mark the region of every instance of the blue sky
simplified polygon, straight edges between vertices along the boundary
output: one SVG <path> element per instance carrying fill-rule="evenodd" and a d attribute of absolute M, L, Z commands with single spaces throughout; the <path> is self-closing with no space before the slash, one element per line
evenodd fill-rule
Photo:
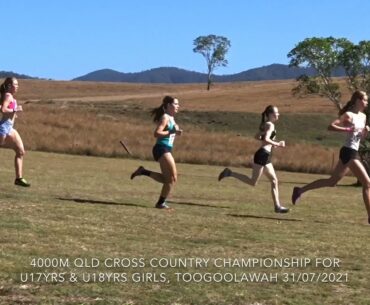
<path fill-rule="evenodd" d="M 213 34 L 227 37 L 232 42 L 227 57 L 229 63 L 227 67 L 219 67 L 214 74 L 232 74 L 274 63 L 288 64 L 287 54 L 298 43 L 308 37 L 344 37 L 355 43 L 364 40 L 370 40 L 370 1 L 362 0 L 202 0 L 177 1 L 173 0 L 98 0 L 19 0 L 13 1 L 1 0 L 2 35 L 0 53 L 0 71 L 11 71 L 37 77 L 59 80 L 68 80 L 96 70 L 108 68 L 123 72 L 136 72 L 164 66 L 172 66 L 199 72 L 207 72 L 204 57 L 192 51 L 194 39 L 199 36 Z"/>

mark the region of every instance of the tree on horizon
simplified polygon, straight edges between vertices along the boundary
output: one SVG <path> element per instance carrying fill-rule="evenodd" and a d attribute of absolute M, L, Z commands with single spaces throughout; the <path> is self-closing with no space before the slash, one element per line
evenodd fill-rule
<path fill-rule="evenodd" d="M 231 45 L 230 41 L 226 37 L 213 35 L 209 35 L 207 36 L 200 36 L 195 39 L 193 43 L 194 47 L 192 52 L 199 53 L 206 59 L 207 65 L 207 90 L 209 90 L 212 82 L 212 74 L 216 67 L 223 66 L 227 66 L 228 62 L 226 58 L 226 55 Z"/>

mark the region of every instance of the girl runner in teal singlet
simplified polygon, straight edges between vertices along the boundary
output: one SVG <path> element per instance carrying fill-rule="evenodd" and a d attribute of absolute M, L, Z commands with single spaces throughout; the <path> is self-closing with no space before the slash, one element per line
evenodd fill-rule
<path fill-rule="evenodd" d="M 182 131 L 176 123 L 174 119 L 175 114 L 179 111 L 179 100 L 170 96 L 165 96 L 160 106 L 152 111 L 153 121 L 157 123 L 157 126 L 154 132 L 154 135 L 157 139 L 152 151 L 154 160 L 159 162 L 161 170 L 161 173 L 159 173 L 148 170 L 141 166 L 131 175 L 131 179 L 141 175 L 147 176 L 158 182 L 163 184 L 162 190 L 159 199 L 154 207 L 161 209 L 168 209 L 169 207 L 166 202 L 166 200 L 173 189 L 177 180 L 177 171 L 175 161 L 172 155 L 172 151 L 173 145 L 176 135 L 181 135 Z"/>

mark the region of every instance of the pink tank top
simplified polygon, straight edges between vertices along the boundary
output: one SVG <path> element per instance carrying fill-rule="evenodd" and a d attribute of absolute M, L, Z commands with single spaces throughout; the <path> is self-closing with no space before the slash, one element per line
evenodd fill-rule
<path fill-rule="evenodd" d="M 13 110 L 17 108 L 17 104 L 16 100 L 14 100 L 10 103 L 9 104 L 8 108 Z"/>
<path fill-rule="evenodd" d="M 17 107 L 17 103 L 16 99 L 13 98 L 12 102 L 9 103 L 8 108 L 12 110 L 15 110 Z"/>

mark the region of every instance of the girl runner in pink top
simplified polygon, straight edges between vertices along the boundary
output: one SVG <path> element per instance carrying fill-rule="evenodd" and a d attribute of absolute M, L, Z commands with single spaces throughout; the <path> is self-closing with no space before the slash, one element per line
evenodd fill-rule
<path fill-rule="evenodd" d="M 23 177 L 23 159 L 25 152 L 23 143 L 21 138 L 18 132 L 13 128 L 15 119 L 17 116 L 17 112 L 23 111 L 22 106 L 17 105 L 17 102 L 14 96 L 18 89 L 18 82 L 16 78 L 12 77 L 9 77 L 4 80 L 0 87 L 1 101 L 1 109 L 2 117 L 0 121 L 0 146 L 6 146 L 13 149 L 15 152 L 15 175 L 16 173 L 15 185 L 26 187 L 29 187 L 30 185 Z"/>

